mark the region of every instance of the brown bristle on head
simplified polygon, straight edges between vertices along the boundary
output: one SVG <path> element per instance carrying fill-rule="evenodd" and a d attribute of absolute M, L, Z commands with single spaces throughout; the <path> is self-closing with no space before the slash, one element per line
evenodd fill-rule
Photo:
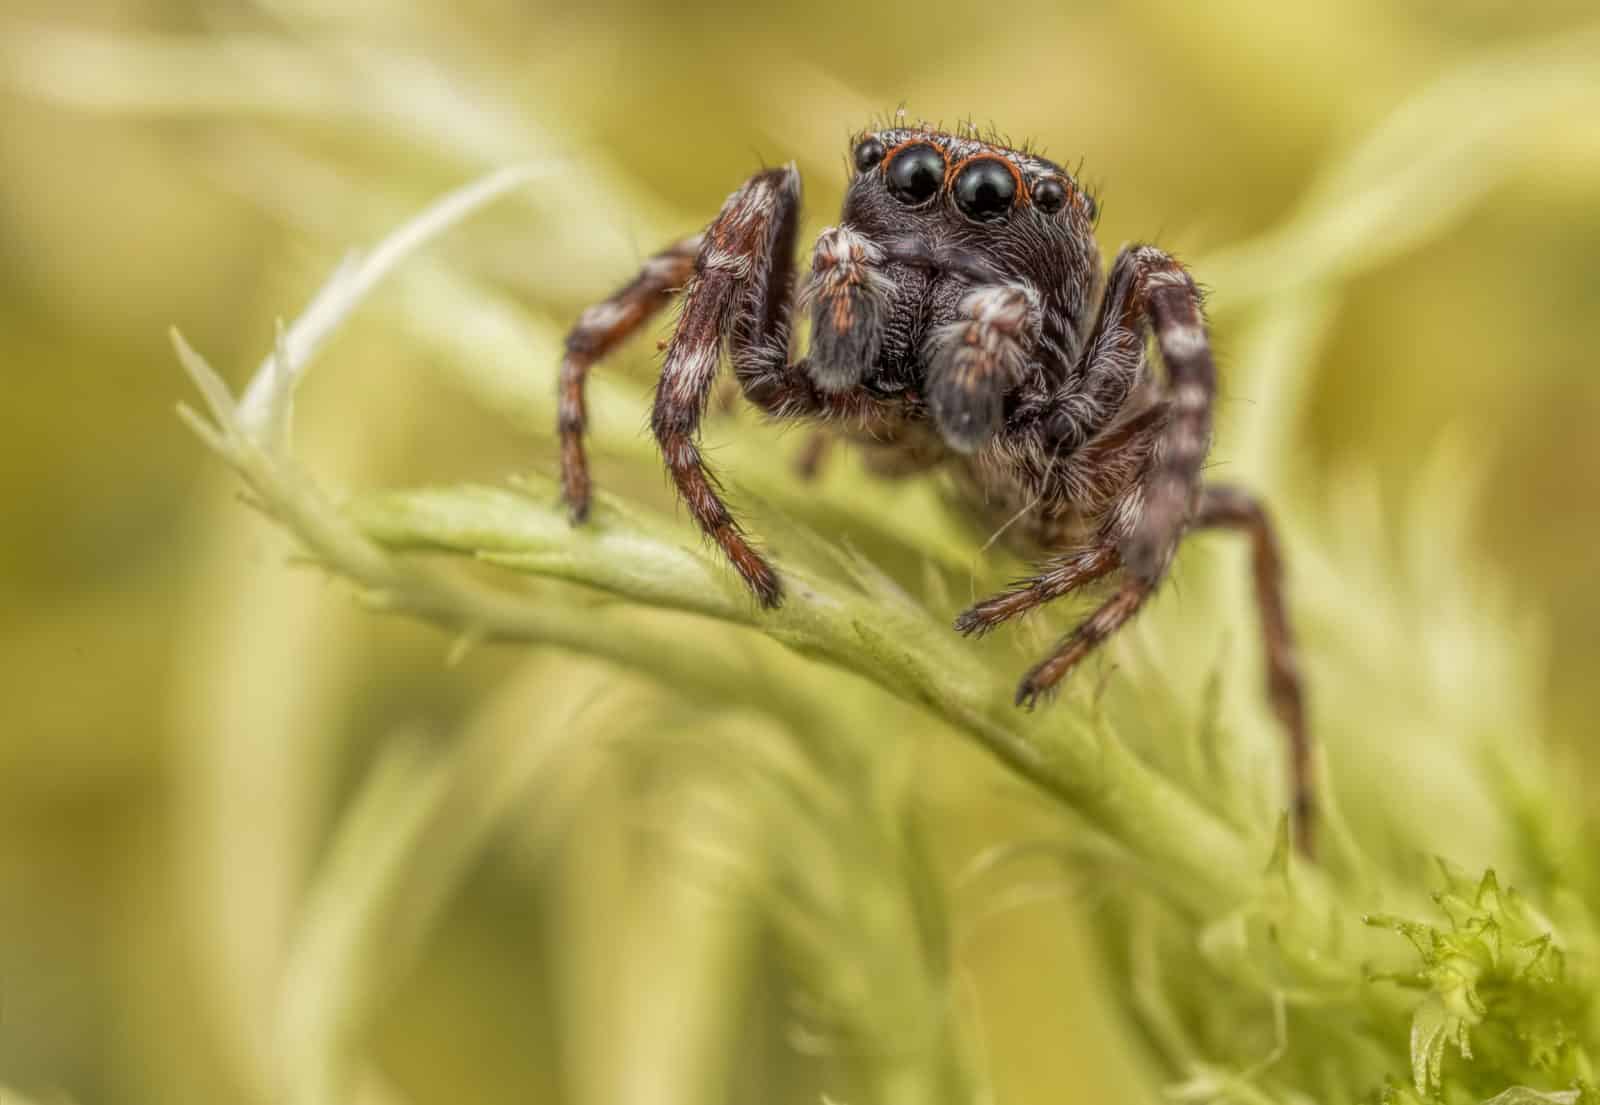
<path fill-rule="evenodd" d="M 981 128 L 970 122 L 960 123 L 954 131 L 941 125 L 922 122 L 909 126 L 902 112 L 899 117 L 887 117 L 850 136 L 850 150 L 857 151 L 869 140 L 880 143 L 885 155 L 869 164 L 857 163 L 857 172 L 887 166 L 897 152 L 910 145 L 922 143 L 937 147 L 945 158 L 947 169 L 946 188 L 958 166 L 975 158 L 988 156 L 1005 164 L 1015 174 L 1019 193 L 1030 198 L 1033 183 L 1046 179 L 1059 179 L 1068 191 L 1072 205 L 1093 223 L 1098 219 L 1098 204 L 1090 192 L 1079 183 L 1074 172 L 1048 158 L 1030 141 L 1016 142 L 993 127 Z"/>
<path fill-rule="evenodd" d="M 1027 142 L 1016 146 L 998 134 L 986 133 L 958 133 L 934 127 L 920 126 L 912 127 L 892 126 L 866 129 L 853 136 L 852 143 L 874 135 L 889 149 L 911 142 L 922 141 L 937 146 L 953 159 L 966 159 L 983 153 L 1006 160 L 1021 169 L 1037 173 L 1054 173 L 1070 179 L 1071 175 L 1064 167 L 1044 157 Z"/>

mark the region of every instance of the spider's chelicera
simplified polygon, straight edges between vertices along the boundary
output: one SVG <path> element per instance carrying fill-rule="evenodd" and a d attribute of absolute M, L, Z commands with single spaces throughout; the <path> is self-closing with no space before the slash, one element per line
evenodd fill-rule
<path fill-rule="evenodd" d="M 568 339 L 560 377 L 559 416 L 564 496 L 576 521 L 586 515 L 591 489 L 582 441 L 587 371 L 681 290 L 683 313 L 668 343 L 651 424 L 676 488 L 703 532 L 719 546 L 763 607 L 783 602 L 782 580 L 728 511 L 698 446 L 698 428 L 725 348 L 745 397 L 773 418 L 825 420 L 830 434 L 856 442 L 875 472 L 897 478 L 942 467 L 951 472 L 975 518 L 1040 557 L 1037 574 L 959 614 L 955 629 L 977 635 L 1103 577 L 1117 578 L 1109 598 L 1021 679 L 1016 702 L 1030 706 L 1138 611 L 1163 576 L 1186 531 L 1229 527 L 1250 537 L 1272 705 L 1288 733 L 1297 839 L 1309 851 L 1311 802 L 1308 736 L 1294 647 L 1282 597 L 1278 546 L 1262 505 L 1245 491 L 1200 481 L 1210 441 L 1215 373 L 1197 287 L 1181 263 L 1153 245 L 1126 246 L 1105 275 L 1093 231 L 1096 203 L 1061 165 L 972 135 L 899 125 L 856 136 L 850 153 L 854 170 L 838 224 L 820 232 L 802 288 L 793 288 L 801 180 L 793 166 L 759 172 L 730 196 L 707 229 L 651 258 L 632 282 L 582 315 Z M 797 300 L 812 314 L 808 355 L 793 356 L 790 319 Z M 1165 377 L 1155 374 L 1146 349 L 1153 335 Z"/>

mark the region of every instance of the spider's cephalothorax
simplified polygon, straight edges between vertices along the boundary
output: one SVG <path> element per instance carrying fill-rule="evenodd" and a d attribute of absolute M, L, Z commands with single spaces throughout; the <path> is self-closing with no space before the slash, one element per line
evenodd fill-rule
<path fill-rule="evenodd" d="M 828 420 L 832 434 L 857 440 L 875 471 L 897 476 L 946 466 L 980 519 L 999 525 L 1043 559 L 1036 575 L 960 614 L 954 625 L 963 634 L 981 633 L 1104 576 L 1121 575 L 1111 596 L 1022 679 L 1016 701 L 1031 705 L 1136 612 L 1160 580 L 1185 531 L 1227 526 L 1251 537 L 1272 705 L 1289 733 L 1296 827 L 1302 847 L 1310 847 L 1309 749 L 1293 643 L 1282 600 L 1277 544 L 1261 505 L 1242 490 L 1201 483 L 1200 470 L 1209 446 L 1215 374 L 1196 285 L 1178 261 L 1151 245 L 1126 246 L 1104 276 L 1093 232 L 1097 205 L 1062 167 L 1034 154 L 964 134 L 900 125 L 855 136 L 850 154 L 854 170 L 838 225 L 820 232 L 803 286 L 793 285 L 801 181 L 793 166 L 759 172 L 731 195 L 709 228 L 653 257 L 633 281 L 583 314 L 568 339 L 558 398 L 564 492 L 575 521 L 586 516 L 590 486 L 583 446 L 585 378 L 590 367 L 681 290 L 684 309 L 667 347 L 651 423 L 675 486 L 703 531 L 719 546 L 764 607 L 782 603 L 782 582 L 725 506 L 698 447 L 698 429 L 724 348 L 745 397 L 776 418 Z M 790 317 L 798 299 L 812 315 L 809 354 L 793 356 Z M 1166 374 L 1158 380 L 1146 351 L 1152 335 Z"/>

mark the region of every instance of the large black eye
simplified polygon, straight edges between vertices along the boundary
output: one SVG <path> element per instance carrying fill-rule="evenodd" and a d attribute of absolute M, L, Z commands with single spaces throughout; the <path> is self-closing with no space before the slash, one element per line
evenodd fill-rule
<path fill-rule="evenodd" d="M 1011 172 L 1000 161 L 985 159 L 973 163 L 959 173 L 954 183 L 954 196 L 959 209 L 970 218 L 981 221 L 993 220 L 1004 216 L 1009 210 L 1016 191 L 1016 182 Z"/>
<path fill-rule="evenodd" d="M 927 144 L 918 144 L 899 151 L 887 169 L 888 187 L 891 193 L 904 204 L 915 206 L 926 202 L 936 195 L 942 185 L 945 169 L 944 159 L 938 150 Z"/>
<path fill-rule="evenodd" d="M 1067 200 L 1066 188 L 1059 179 L 1048 177 L 1034 185 L 1031 193 L 1034 205 L 1041 211 L 1047 214 L 1052 214 L 1062 209 Z"/>
<path fill-rule="evenodd" d="M 866 172 L 881 162 L 885 154 L 885 146 L 875 137 L 867 137 L 856 146 L 853 152 L 853 158 L 856 169 L 860 172 Z"/>

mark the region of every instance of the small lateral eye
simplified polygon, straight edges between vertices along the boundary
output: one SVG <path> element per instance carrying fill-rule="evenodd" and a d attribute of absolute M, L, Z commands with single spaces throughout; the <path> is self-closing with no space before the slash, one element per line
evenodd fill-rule
<path fill-rule="evenodd" d="M 899 150 L 887 168 L 887 180 L 889 191 L 904 204 L 913 206 L 923 204 L 936 195 L 942 186 L 945 170 L 943 155 L 931 145 L 919 144 Z"/>
<path fill-rule="evenodd" d="M 859 172 L 867 172 L 883 160 L 885 153 L 885 148 L 880 140 L 875 137 L 869 136 L 856 145 L 853 152 L 854 165 Z"/>
<path fill-rule="evenodd" d="M 954 195 L 957 206 L 970 218 L 981 221 L 991 221 L 1002 217 L 1009 211 L 1016 192 L 1016 180 L 1008 168 L 995 159 L 983 159 L 973 163 L 961 171 L 954 183 Z"/>
<path fill-rule="evenodd" d="M 1033 186 L 1031 194 L 1034 205 L 1046 214 L 1056 213 L 1064 207 L 1068 197 L 1066 188 L 1060 180 L 1052 177 L 1047 177 Z"/>

